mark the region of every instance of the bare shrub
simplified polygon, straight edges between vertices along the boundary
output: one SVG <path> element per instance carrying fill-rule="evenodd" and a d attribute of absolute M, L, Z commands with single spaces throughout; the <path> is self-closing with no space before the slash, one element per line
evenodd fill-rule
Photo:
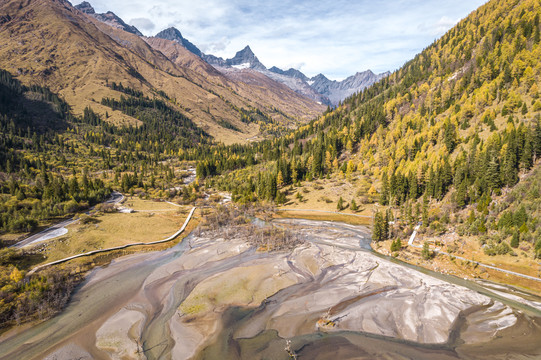
<path fill-rule="evenodd" d="M 243 205 L 238 207 L 219 205 L 205 215 L 202 225 L 198 228 L 197 232 L 199 235 L 212 236 L 217 236 L 229 238 L 243 239 L 254 246 L 259 250 L 264 251 L 275 251 L 291 249 L 304 242 L 295 232 L 285 228 L 278 227 L 270 223 L 273 214 L 275 210 L 272 206 L 267 205 L 263 206 Z M 255 219 L 263 221 L 254 225 Z"/>

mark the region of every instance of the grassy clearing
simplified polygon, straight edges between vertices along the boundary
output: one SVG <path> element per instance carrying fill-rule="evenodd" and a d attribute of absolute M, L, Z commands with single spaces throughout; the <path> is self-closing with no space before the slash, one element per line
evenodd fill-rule
<path fill-rule="evenodd" d="M 327 179 L 320 179 L 303 182 L 303 185 L 299 187 L 287 187 L 288 197 L 289 201 L 282 208 L 295 209 L 315 209 L 329 211 L 337 211 L 337 205 L 340 198 L 343 198 L 343 208 L 341 212 L 364 215 L 372 215 L 372 202 L 377 197 L 371 181 L 367 176 L 356 173 L 350 177 L 343 176 L 341 173 L 334 173 Z M 352 200 L 355 200 L 357 207 L 356 211 L 351 210 Z"/>
<path fill-rule="evenodd" d="M 276 218 L 287 218 L 302 219 L 322 221 L 330 221 L 341 222 L 353 225 L 371 225 L 372 219 L 370 218 L 360 217 L 347 214 L 320 213 L 316 212 L 304 211 L 282 211 L 278 210 L 276 213 Z"/>
<path fill-rule="evenodd" d="M 172 207 L 171 211 L 154 213 L 148 212 L 137 212 L 129 214 L 117 213 L 103 214 L 92 216 L 86 224 L 78 222 L 67 227 L 69 231 L 67 235 L 47 242 L 38 248 L 46 257 L 45 263 L 81 253 L 99 249 L 113 247 L 136 242 L 150 242 L 163 239 L 171 235 L 181 227 L 187 216 L 188 208 L 177 208 L 168 204 Z M 141 206 L 147 205 L 152 206 L 153 202 L 147 200 L 148 205 L 141 202 Z"/>
<path fill-rule="evenodd" d="M 127 197 L 122 205 L 136 211 L 163 210 L 179 211 L 180 210 L 184 212 L 188 213 L 190 209 L 189 207 L 181 207 L 173 205 L 164 201 L 146 200 L 141 199 L 135 196 Z"/>
<path fill-rule="evenodd" d="M 166 242 L 157 244 L 140 246 L 135 246 L 124 249 L 107 252 L 91 256 L 78 258 L 70 261 L 65 264 L 77 264 L 82 269 L 89 269 L 95 266 L 100 266 L 108 264 L 111 261 L 119 257 L 144 252 L 161 251 L 171 247 L 179 243 L 195 229 L 200 224 L 200 217 L 194 215 L 183 233 L 173 240 Z M 59 264 L 58 267 L 64 266 L 64 264 Z"/>

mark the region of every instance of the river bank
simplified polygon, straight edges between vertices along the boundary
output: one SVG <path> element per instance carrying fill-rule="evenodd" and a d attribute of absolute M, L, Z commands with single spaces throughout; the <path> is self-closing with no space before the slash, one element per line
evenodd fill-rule
<path fill-rule="evenodd" d="M 506 262 L 500 263 L 489 262 L 490 259 L 480 257 L 477 253 L 463 252 L 459 255 L 446 253 L 442 252 L 440 248 L 440 252 L 435 252 L 433 257 L 429 259 L 423 259 L 421 247 L 417 241 L 415 246 L 408 246 L 404 245 L 399 251 L 391 252 L 390 247 L 393 240 L 389 240 L 374 244 L 374 250 L 379 253 L 386 256 L 392 256 L 401 261 L 445 274 L 451 275 L 477 282 L 482 281 L 489 281 L 503 285 L 515 287 L 536 295 L 541 297 L 541 277 L 536 280 L 514 275 L 512 270 L 519 271 L 523 274 L 525 272 L 523 267 L 515 269 Z M 537 277 L 539 265 L 534 263 L 525 276 Z M 478 264 L 479 260 L 484 261 L 481 263 L 489 266 L 482 266 Z M 430 243 L 430 249 L 432 250 L 436 247 Z M 493 267 L 496 267 L 503 270 L 497 270 Z"/>

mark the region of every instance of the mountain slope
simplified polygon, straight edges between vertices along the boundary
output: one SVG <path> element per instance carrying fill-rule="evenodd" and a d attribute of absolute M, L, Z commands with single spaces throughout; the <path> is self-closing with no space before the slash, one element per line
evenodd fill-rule
<path fill-rule="evenodd" d="M 144 38 L 154 49 L 158 50 L 182 69 L 191 70 L 202 79 L 198 81 L 210 83 L 214 87 L 218 86 L 218 90 L 227 89 L 243 99 L 250 99 L 252 103 L 248 106 L 239 102 L 229 101 L 228 103 L 243 114 L 248 113 L 256 113 L 256 108 L 264 109 L 269 118 L 265 120 L 258 116 L 250 116 L 257 121 L 261 128 L 267 128 L 275 126 L 269 120 L 274 121 L 278 125 L 287 125 L 290 129 L 298 124 L 297 119 L 302 123 L 310 120 L 308 116 L 316 114 L 324 109 L 323 105 L 313 103 L 310 99 L 294 92 L 286 86 L 250 69 L 240 71 L 243 75 L 239 77 L 237 72 L 231 74 L 221 72 L 188 50 L 178 42 L 154 37 Z M 250 140 L 262 139 L 254 136 Z M 265 104 L 272 104 L 271 107 Z"/>
<path fill-rule="evenodd" d="M 353 94 L 363 90 L 381 79 L 389 75 L 389 72 L 376 75 L 370 70 L 359 72 L 341 81 L 331 81 L 321 74 L 310 79 L 300 71 L 292 68 L 285 71 L 274 66 L 268 69 L 260 62 L 249 46 L 237 52 L 233 58 L 226 59 L 203 53 L 192 43 L 183 37 L 180 31 L 173 26 L 160 32 L 150 39 L 157 38 L 174 41 L 192 53 L 201 58 L 221 72 L 232 78 L 249 83 L 255 75 L 246 69 L 251 69 L 257 71 L 269 78 L 283 84 L 298 93 L 321 104 L 336 106 L 343 100 Z"/>
<path fill-rule="evenodd" d="M 198 171 L 203 177 L 223 174 L 209 182 L 220 189 L 232 192 L 233 202 L 272 201 L 287 208 L 336 210 L 373 215 L 374 249 L 390 249 L 394 256 L 437 270 L 509 283 L 540 292 L 539 282 L 493 271 L 481 270 L 467 261 L 456 261 L 455 255 L 539 279 L 538 264 L 541 254 L 541 201 L 538 184 L 541 172 L 541 100 L 538 86 L 541 80 L 541 3 L 536 0 L 493 1 L 482 6 L 397 71 L 360 93 L 346 99 L 340 107 L 281 139 L 239 149 L 226 148 L 211 156 L 199 153 Z M 239 170 L 232 166 L 211 167 L 215 163 L 225 164 L 220 154 L 235 154 L 246 168 Z M 415 228 L 417 232 L 416 245 L 424 242 L 423 250 L 402 246 Z M 450 255 L 434 255 L 434 247 Z"/>
<path fill-rule="evenodd" d="M 346 203 L 361 198 L 363 203 L 374 202 L 393 208 L 402 220 L 395 230 L 407 232 L 422 219 L 425 234 L 438 234 L 455 231 L 465 236 L 494 235 L 499 240 L 490 247 L 509 248 L 514 231 L 530 250 L 541 234 L 539 207 L 532 215 L 511 221 L 509 228 L 498 225 L 509 202 L 500 198 L 533 168 L 541 165 L 541 101 L 538 85 L 541 80 L 541 42 L 540 30 L 541 2 L 534 0 L 518 0 L 503 2 L 493 0 L 482 6 L 397 71 L 360 93 L 345 100 L 341 106 L 280 140 L 279 151 L 268 153 L 278 142 L 271 142 L 244 149 L 247 164 L 252 156 L 262 160 L 254 169 L 240 172 L 224 179 L 219 185 L 234 192 L 234 200 L 248 201 L 254 198 L 284 202 L 289 191 L 279 191 L 281 186 L 319 179 L 310 195 L 312 208 L 319 208 L 321 199 L 344 209 Z M 332 192 L 338 184 L 346 182 L 356 192 Z M 304 192 L 298 192 L 297 200 L 287 199 L 303 207 L 310 206 L 303 202 Z M 380 231 L 374 239 L 381 240 L 390 236 Z M 262 168 L 269 176 L 261 176 Z M 338 199 L 346 194 L 349 199 Z"/>
<path fill-rule="evenodd" d="M 108 122 L 137 125 L 137 119 L 101 104 L 101 98 L 119 98 L 120 93 L 111 89 L 111 82 L 120 83 L 154 97 L 161 90 L 177 103 L 178 110 L 220 141 L 242 142 L 261 133 L 259 123 L 241 121 L 243 114 L 241 109 L 258 109 L 274 120 L 276 126 L 291 126 L 297 121 L 305 121 L 317 115 L 324 108 L 291 92 L 272 94 L 275 98 L 280 98 L 281 102 L 276 104 L 262 95 L 253 100 L 248 89 L 240 96 L 234 89 L 208 81 L 206 75 L 176 65 L 161 53 L 156 51 L 138 36 L 108 25 L 75 9 L 67 1 L 40 0 L 29 3 L 19 0 L 12 0 L 0 4 L 0 10 L 5 19 L 0 31 L 0 36 L 6 40 L 0 51 L 0 66 L 15 74 L 26 84 L 36 83 L 49 86 L 54 91 L 58 92 L 74 107 L 75 113 L 81 114 L 88 105 L 103 116 L 108 111 Z"/>
<path fill-rule="evenodd" d="M 541 104 L 538 84 L 541 79 L 541 55 L 539 18 L 541 14 L 541 5 L 536 1 L 516 1 L 503 2 L 491 1 L 477 10 L 399 70 L 362 92 L 345 100 L 342 106 L 298 131 L 296 138 L 310 138 L 314 149 L 331 154 L 331 158 L 352 159 L 356 168 L 378 180 L 386 173 L 387 182 L 393 175 L 403 185 L 386 199 L 399 205 L 412 196 L 416 198 L 427 191 L 434 197 L 441 199 L 452 187 L 455 174 L 457 186 L 463 181 L 477 188 L 472 193 L 469 201 L 474 201 L 485 192 L 490 192 L 507 185 L 514 185 L 518 179 L 517 172 L 531 168 L 534 160 L 541 155 L 540 134 L 537 128 L 541 114 Z M 451 172 L 446 180 L 440 179 L 435 195 L 429 184 L 445 170 Z M 495 179 L 487 179 L 488 162 L 498 170 Z M 321 164 L 315 167 L 321 172 L 333 171 L 332 166 Z M 466 158 L 469 168 L 454 174 Z M 481 166 L 472 169 L 476 160 Z M 325 156 L 319 160 L 327 161 Z"/>

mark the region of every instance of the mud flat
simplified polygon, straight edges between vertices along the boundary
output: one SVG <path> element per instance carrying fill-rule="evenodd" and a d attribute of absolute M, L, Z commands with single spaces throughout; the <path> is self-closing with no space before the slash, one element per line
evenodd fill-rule
<path fill-rule="evenodd" d="M 174 248 L 161 252 L 131 256 L 114 262 L 107 268 L 96 270 L 76 293 L 68 308 L 58 316 L 29 330 L 4 334 L 0 341 L 1 359 L 65 358 L 126 359 L 264 359 L 289 359 L 292 353 L 307 359 L 523 359 L 541 357 L 541 313 L 536 307 L 538 303 L 529 299 L 528 304 L 533 306 L 516 307 L 490 292 L 481 293 L 377 256 L 368 250 L 369 232 L 365 227 L 316 221 L 280 220 L 274 226 L 287 227 L 301 235 L 306 241 L 292 250 L 277 252 L 258 252 L 243 235 L 236 236 L 234 231 L 195 232 Z"/>

